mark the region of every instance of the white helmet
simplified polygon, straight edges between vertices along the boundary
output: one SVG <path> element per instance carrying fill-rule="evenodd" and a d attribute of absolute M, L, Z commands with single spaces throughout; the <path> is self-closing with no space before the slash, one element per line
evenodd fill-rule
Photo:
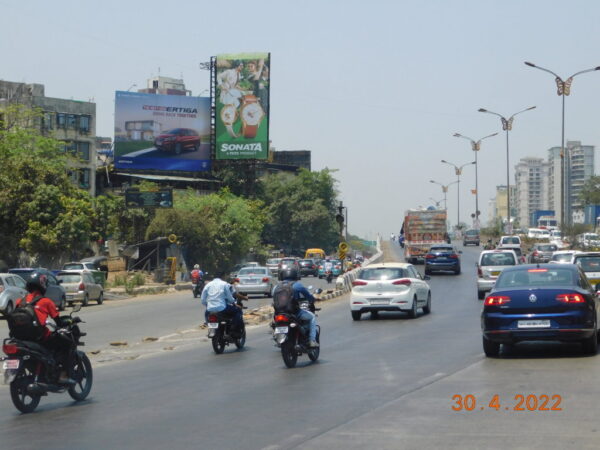
<path fill-rule="evenodd" d="M 199 270 L 197 269 L 201 269 L 200 268 L 199 264 L 195 264 L 194 267 L 194 269 Z"/>

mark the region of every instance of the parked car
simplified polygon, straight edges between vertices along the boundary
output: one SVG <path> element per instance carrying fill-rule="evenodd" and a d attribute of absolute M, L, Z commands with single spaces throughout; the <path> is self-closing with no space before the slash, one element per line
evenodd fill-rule
<path fill-rule="evenodd" d="M 480 246 L 480 234 L 479 230 L 474 229 L 470 229 L 470 230 L 465 231 L 463 238 L 463 246 L 471 245 Z"/>
<path fill-rule="evenodd" d="M 533 246 L 529 255 L 529 263 L 545 263 L 550 261 L 554 252 L 558 251 L 558 247 L 554 244 L 537 243 Z"/>
<path fill-rule="evenodd" d="M 595 287 L 600 281 L 600 252 L 582 252 L 577 254 L 573 258 L 573 263 L 577 265 L 582 269 L 590 283 Z"/>
<path fill-rule="evenodd" d="M 284 270 L 294 268 L 298 271 L 298 279 L 300 279 L 300 270 L 299 266 L 298 261 L 296 258 L 290 257 L 285 257 L 287 258 L 282 258 L 279 264 L 278 277 L 280 280 L 281 278 L 281 271 Z"/>
<path fill-rule="evenodd" d="M 477 264 L 477 291 L 478 299 L 482 300 L 487 292 L 491 291 L 494 286 L 497 279 L 503 269 L 519 264 L 519 260 L 513 249 L 496 249 L 490 250 L 482 251 Z"/>
<path fill-rule="evenodd" d="M 453 245 L 445 244 L 438 244 L 431 247 L 425 256 L 424 265 L 425 274 L 428 275 L 435 271 L 452 271 L 457 275 L 461 273 L 461 266 L 460 257 L 461 251 L 457 251 Z"/>
<path fill-rule="evenodd" d="M 181 154 L 183 150 L 187 149 L 195 151 L 199 150 L 201 143 L 200 137 L 195 130 L 186 128 L 175 128 L 164 132 L 163 132 L 155 138 L 154 143 L 155 148 L 162 151 L 172 151 L 177 155 Z"/>
<path fill-rule="evenodd" d="M 13 274 L 17 274 L 27 282 L 31 273 L 38 272 L 45 274 L 48 278 L 48 286 L 45 295 L 52 300 L 53 300 L 59 310 L 63 311 L 66 306 L 66 294 L 65 290 L 52 272 L 45 268 L 11 268 L 8 272 Z"/>
<path fill-rule="evenodd" d="M 318 267 L 315 263 L 313 259 L 303 259 L 298 261 L 301 276 L 305 276 L 312 275 L 313 277 L 317 277 L 318 275 Z"/>
<path fill-rule="evenodd" d="M 575 250 L 558 250 L 553 253 L 549 262 L 559 264 L 570 264 L 574 262 L 573 259 L 575 255 L 582 252 Z"/>
<path fill-rule="evenodd" d="M 485 299 L 481 317 L 483 340 L 483 348 L 486 356 L 498 356 L 501 344 L 513 344 L 523 341 L 551 340 L 556 341 L 580 341 L 586 354 L 596 355 L 598 346 L 597 318 L 600 313 L 599 302 L 594 288 L 589 282 L 582 270 L 574 265 L 541 264 L 543 265 L 523 265 L 504 269 L 500 275 L 494 288 Z"/>
<path fill-rule="evenodd" d="M 62 271 L 57 274 L 57 278 L 66 292 L 67 303 L 70 307 L 74 302 L 81 302 L 83 306 L 87 306 L 90 300 L 95 300 L 99 306 L 103 303 L 103 286 L 96 282 L 91 272 L 86 270 L 72 271 Z"/>
<path fill-rule="evenodd" d="M 236 289 L 243 294 L 262 294 L 268 297 L 270 296 L 276 281 L 271 274 L 269 268 L 260 266 L 255 266 L 251 267 L 245 267 L 240 269 L 235 279 L 239 282 Z"/>
<path fill-rule="evenodd" d="M 65 263 L 62 268 L 62 271 L 78 271 L 85 270 L 91 273 L 96 283 L 104 287 L 106 281 L 107 275 L 107 271 L 101 270 L 97 264 L 92 261 L 82 261 L 78 262 L 73 262 Z"/>
<path fill-rule="evenodd" d="M 412 264 L 404 263 L 383 263 L 370 265 L 360 270 L 356 278 L 352 283 L 352 289 L 350 301 L 351 315 L 354 321 L 358 321 L 363 313 L 370 312 L 374 317 L 381 311 L 400 311 L 407 312 L 411 318 L 416 318 L 418 309 L 422 308 L 425 315 L 431 311 L 431 291 L 427 282 L 428 276 L 422 277 Z"/>
<path fill-rule="evenodd" d="M 269 269 L 273 275 L 277 275 L 279 270 L 279 264 L 282 258 L 271 258 L 266 260 L 266 265 Z"/>
<path fill-rule="evenodd" d="M 0 312 L 6 315 L 11 313 L 14 309 L 17 300 L 27 295 L 26 282 L 19 275 L 6 273 L 0 273 Z"/>

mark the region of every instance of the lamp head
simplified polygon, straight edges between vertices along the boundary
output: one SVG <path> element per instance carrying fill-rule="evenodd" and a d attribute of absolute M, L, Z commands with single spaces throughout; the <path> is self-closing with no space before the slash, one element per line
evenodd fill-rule
<path fill-rule="evenodd" d="M 485 110 L 487 109 L 481 108 L 477 111 L 480 112 L 484 112 L 484 113 L 489 111 Z"/>
<path fill-rule="evenodd" d="M 527 66 L 534 67 L 536 67 L 536 65 L 530 62 L 526 62 L 528 61 L 524 62 Z"/>

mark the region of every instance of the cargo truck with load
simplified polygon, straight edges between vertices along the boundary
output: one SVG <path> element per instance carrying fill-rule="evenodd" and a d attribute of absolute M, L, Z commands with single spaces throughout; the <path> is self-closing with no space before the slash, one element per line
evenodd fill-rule
<path fill-rule="evenodd" d="M 404 237 L 404 256 L 406 261 L 410 263 L 415 263 L 423 259 L 432 245 L 447 243 L 448 239 L 446 224 L 447 218 L 446 210 L 410 210 L 406 211 L 401 233 Z"/>

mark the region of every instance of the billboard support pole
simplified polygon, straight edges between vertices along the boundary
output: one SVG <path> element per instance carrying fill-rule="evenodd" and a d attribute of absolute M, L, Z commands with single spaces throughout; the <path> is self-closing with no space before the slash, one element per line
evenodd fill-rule
<path fill-rule="evenodd" d="M 210 158 L 214 164 L 216 153 L 216 101 L 215 97 L 216 91 L 216 57 L 212 56 L 210 59 L 210 107 L 211 111 L 210 113 L 211 135 L 211 146 L 210 150 L 211 154 Z"/>

